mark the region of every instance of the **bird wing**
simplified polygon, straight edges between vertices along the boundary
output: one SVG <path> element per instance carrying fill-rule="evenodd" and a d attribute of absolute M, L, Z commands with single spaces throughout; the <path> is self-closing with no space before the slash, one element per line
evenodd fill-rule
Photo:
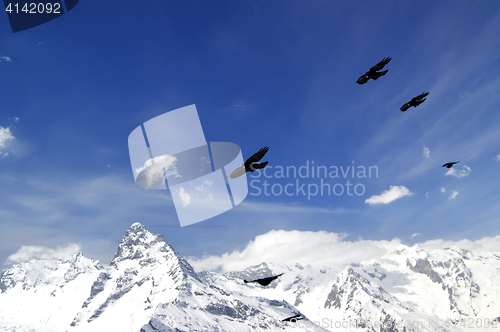
<path fill-rule="evenodd" d="M 386 57 L 381 61 L 370 69 L 370 71 L 377 71 L 383 69 L 385 65 L 386 65 L 390 62 L 392 58 L 390 57 Z"/>
<path fill-rule="evenodd" d="M 458 163 L 459 161 L 455 162 L 451 162 L 447 163 L 442 166 L 443 167 L 451 168 L 453 165 Z"/>
<path fill-rule="evenodd" d="M 429 92 L 425 92 L 421 94 L 411 99 L 413 100 L 410 101 L 415 102 L 419 101 L 421 100 L 427 96 L 428 94 L 429 96 Z"/>
<path fill-rule="evenodd" d="M 408 103 L 405 104 L 399 109 L 403 112 L 407 111 L 410 107 L 410 104 Z"/>
<path fill-rule="evenodd" d="M 283 321 L 292 321 L 290 320 L 295 319 L 301 316 L 301 314 L 296 314 L 298 315 L 291 316 L 282 320 Z M 303 318 L 300 318 L 296 320 L 302 319 Z"/>
<path fill-rule="evenodd" d="M 252 170 L 252 171 L 257 169 L 261 169 L 265 168 L 268 163 L 268 161 L 261 163 L 254 163 L 250 165 L 250 167 Z"/>
<path fill-rule="evenodd" d="M 249 164 L 249 165 L 255 162 L 257 162 L 261 159 L 262 159 L 269 149 L 269 147 L 265 146 L 265 147 L 260 149 L 257 153 L 253 154 L 252 156 L 247 159 L 245 164 Z"/>
<path fill-rule="evenodd" d="M 244 165 L 241 166 L 237 168 L 230 174 L 230 178 L 233 179 L 234 179 L 241 176 L 246 173 L 246 171 Z"/>

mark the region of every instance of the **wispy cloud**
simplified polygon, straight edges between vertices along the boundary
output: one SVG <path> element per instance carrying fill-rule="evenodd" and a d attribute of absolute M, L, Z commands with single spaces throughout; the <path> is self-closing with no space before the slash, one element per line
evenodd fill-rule
<path fill-rule="evenodd" d="M 500 162 L 500 154 L 499 154 L 495 157 L 495 161 Z"/>
<path fill-rule="evenodd" d="M 21 121 L 20 120 L 20 118 L 18 117 L 14 117 L 14 121 L 17 122 Z"/>
<path fill-rule="evenodd" d="M 123 231 L 134 221 L 146 221 L 154 223 L 162 223 L 169 219 L 175 224 L 177 217 L 171 199 L 165 190 L 144 190 L 135 185 L 130 174 L 121 176 L 115 173 L 109 173 L 105 176 L 93 177 L 74 176 L 62 174 L 49 174 L 24 176 L 0 173 L 0 215 L 3 219 L 0 223 L 0 262 L 18 249 L 20 244 L 54 247 L 66 243 L 79 243 L 88 255 L 105 262 L 111 258 L 116 248 L 116 240 L 110 241 L 109 236 L 122 236 Z"/>
<path fill-rule="evenodd" d="M 229 114 L 231 114 L 231 116 L 238 117 L 244 116 L 248 114 L 252 109 L 252 107 L 250 104 L 243 102 L 236 102 L 222 109 L 220 111 Z"/>
<path fill-rule="evenodd" d="M 447 192 L 445 191 L 447 190 L 443 187 L 440 187 L 440 191 L 443 193 Z"/>
<path fill-rule="evenodd" d="M 462 170 L 458 170 L 454 168 L 450 168 L 445 174 L 445 176 L 452 175 L 450 176 L 454 176 L 458 178 L 462 178 L 467 176 L 470 174 L 471 170 L 471 168 L 465 165 L 464 165 Z"/>
<path fill-rule="evenodd" d="M 7 56 L 0 56 L 0 62 L 12 62 L 11 58 Z"/>
<path fill-rule="evenodd" d="M 449 199 L 455 199 L 455 197 L 460 193 L 457 191 L 452 190 L 452 192 L 450 196 L 449 195 Z"/>
<path fill-rule="evenodd" d="M 29 261 L 34 259 L 45 260 L 52 260 L 63 259 L 71 256 L 81 251 L 81 247 L 77 244 L 71 243 L 63 247 L 51 248 L 43 246 L 25 245 L 21 246 L 19 250 L 15 253 L 7 257 L 7 263 L 20 263 Z"/>
<path fill-rule="evenodd" d="M 267 213 L 316 213 L 337 214 L 354 213 L 359 212 L 359 210 L 340 208 L 331 209 L 327 208 L 311 206 L 307 206 L 295 204 L 278 203 L 256 202 L 252 202 L 247 200 L 239 204 L 237 208 L 242 210 L 258 212 Z"/>
<path fill-rule="evenodd" d="M 418 233 L 415 233 L 413 234 L 412 234 L 410 238 L 412 239 L 413 238 L 422 234 Z"/>
<path fill-rule="evenodd" d="M 425 146 L 424 145 L 423 152 L 423 158 L 428 159 L 430 158 L 430 152 L 429 148 L 428 148 Z"/>
<path fill-rule="evenodd" d="M 410 196 L 414 194 L 407 188 L 403 186 L 390 186 L 390 189 L 382 192 L 380 195 L 374 195 L 369 198 L 364 202 L 371 205 L 380 204 L 388 204 L 400 198 L 406 196 Z"/>

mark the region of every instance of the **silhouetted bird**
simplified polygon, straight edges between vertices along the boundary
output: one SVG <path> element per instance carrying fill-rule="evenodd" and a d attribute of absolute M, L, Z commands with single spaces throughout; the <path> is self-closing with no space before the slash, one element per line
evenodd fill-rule
<path fill-rule="evenodd" d="M 392 58 L 391 57 L 387 57 L 374 66 L 367 72 L 363 75 L 358 78 L 357 83 L 361 85 L 367 83 L 369 79 L 377 80 L 380 77 L 385 75 L 388 71 L 388 70 L 383 71 L 381 72 L 377 72 L 382 69 L 383 69 L 384 66 L 390 62 Z"/>
<path fill-rule="evenodd" d="M 276 279 L 282 275 L 283 275 L 283 273 L 275 276 L 258 279 L 251 281 L 244 280 L 245 283 L 249 283 L 256 282 L 263 286 L 268 286 L 272 281 Z"/>
<path fill-rule="evenodd" d="M 281 321 L 294 322 L 295 322 L 299 320 L 300 320 L 305 318 L 301 317 L 301 314 L 298 314 L 284 319 Z"/>
<path fill-rule="evenodd" d="M 230 178 L 233 179 L 243 175 L 244 174 L 249 171 L 253 172 L 257 169 L 261 169 L 265 167 L 268 163 L 267 161 L 262 163 L 256 163 L 262 159 L 269 149 L 269 147 L 265 146 L 265 147 L 260 149 L 257 153 L 254 154 L 246 160 L 246 162 L 241 166 L 233 171 L 230 175 Z"/>
<path fill-rule="evenodd" d="M 416 107 L 425 101 L 426 99 L 425 97 L 430 94 L 427 92 L 425 92 L 413 98 L 407 103 L 403 105 L 400 109 L 403 113 L 411 107 Z"/>
<path fill-rule="evenodd" d="M 459 161 L 455 162 L 450 162 L 443 165 L 442 167 L 445 167 L 449 169 L 453 167 L 453 165 L 458 163 Z"/>

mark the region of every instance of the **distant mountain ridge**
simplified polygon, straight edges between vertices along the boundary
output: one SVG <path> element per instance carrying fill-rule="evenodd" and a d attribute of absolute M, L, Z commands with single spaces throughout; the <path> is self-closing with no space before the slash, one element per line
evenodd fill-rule
<path fill-rule="evenodd" d="M 379 259 L 359 264 L 352 264 L 337 272 L 326 266 L 320 267 L 267 263 L 223 274 L 205 271 L 196 273 L 189 263 L 158 235 L 153 235 L 140 224 L 135 222 L 125 234 L 108 268 L 95 260 L 86 258 L 80 253 L 61 260 L 35 260 L 14 265 L 4 270 L 0 278 L 0 331 L 133 331 L 137 332 L 172 331 L 332 331 L 374 331 L 378 332 L 429 331 L 471 331 L 471 326 L 478 330 L 480 323 L 484 330 L 500 326 L 500 253 L 485 251 L 477 252 L 454 248 L 424 250 L 417 245 L 410 247 L 403 245 L 395 251 Z M 243 279 L 256 279 L 280 273 L 285 273 L 267 287 L 243 283 Z M 300 313 L 307 318 L 296 322 L 282 322 L 283 319 Z"/>

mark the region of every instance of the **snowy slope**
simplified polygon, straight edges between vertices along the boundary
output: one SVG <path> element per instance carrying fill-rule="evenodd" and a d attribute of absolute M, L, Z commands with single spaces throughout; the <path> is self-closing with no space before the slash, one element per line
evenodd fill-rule
<path fill-rule="evenodd" d="M 205 271 L 196 273 L 188 262 L 159 236 L 151 234 L 140 223 L 134 223 L 125 234 L 109 267 L 104 267 L 98 262 L 78 254 L 63 260 L 37 260 L 15 265 L 4 270 L 0 278 L 0 331 L 132 331 L 136 332 L 173 331 L 373 331 L 379 332 L 428 331 L 490 331 L 500 327 L 500 252 L 468 251 L 454 247 L 433 249 L 424 249 L 417 245 L 410 247 L 403 245 L 379 259 L 350 265 L 337 272 L 326 266 L 320 267 L 267 263 L 223 274 Z M 243 280 L 262 278 L 281 273 L 285 273 L 266 287 L 253 283 L 244 284 Z M 281 320 L 300 313 L 304 319 L 294 323 Z"/>
<path fill-rule="evenodd" d="M 136 331 L 282 331 L 291 325 L 282 319 L 300 313 L 291 305 L 284 301 L 249 296 L 236 292 L 229 292 L 218 286 L 204 282 L 186 261 L 158 235 L 151 234 L 140 223 L 134 223 L 125 235 L 109 267 L 105 269 L 98 262 L 86 259 L 80 253 L 70 260 L 54 261 L 32 261 L 28 263 L 15 265 L 4 271 L 0 279 L 1 290 L 0 299 L 0 331 Z M 320 328 L 312 327 L 305 331 L 325 331 Z"/>
<path fill-rule="evenodd" d="M 399 249 L 379 259 L 357 265 L 347 266 L 343 271 L 337 272 L 324 267 L 318 269 L 310 266 L 302 267 L 299 263 L 294 266 L 265 263 L 237 272 L 231 272 L 221 275 L 211 272 L 199 273 L 208 282 L 220 285 L 229 290 L 238 290 L 249 296 L 266 296 L 272 299 L 284 298 L 318 325 L 332 331 L 340 330 L 355 331 L 361 328 L 371 331 L 421 331 L 490 330 L 495 326 L 500 328 L 500 276 L 500 254 L 493 252 L 474 252 L 453 248 L 444 248 L 425 251 L 417 245 L 410 247 L 402 245 Z M 265 289 L 259 285 L 242 283 L 242 279 L 255 278 L 280 273 L 286 273 Z"/>
<path fill-rule="evenodd" d="M 38 331 L 41 326 L 45 331 L 58 331 L 60 326 L 69 326 L 72 319 L 71 314 L 78 310 L 88 294 L 88 290 L 103 267 L 98 261 L 86 258 L 81 254 L 77 254 L 69 259 L 55 261 L 41 260 L 34 260 L 26 263 L 18 264 L 6 269 L 0 277 L 0 330 L 15 331 Z"/>

